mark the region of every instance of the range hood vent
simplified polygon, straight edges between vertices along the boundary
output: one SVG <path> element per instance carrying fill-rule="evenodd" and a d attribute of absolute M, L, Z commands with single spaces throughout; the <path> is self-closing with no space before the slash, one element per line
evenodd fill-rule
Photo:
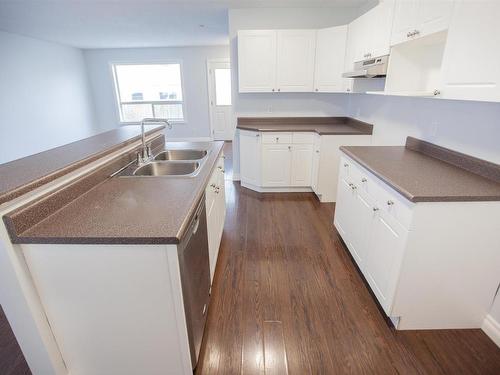
<path fill-rule="evenodd" d="M 343 73 L 343 78 L 376 78 L 385 77 L 387 72 L 387 68 L 389 55 L 379 56 L 380 57 L 371 58 L 361 61 L 354 63 L 354 70 L 349 72 Z"/>

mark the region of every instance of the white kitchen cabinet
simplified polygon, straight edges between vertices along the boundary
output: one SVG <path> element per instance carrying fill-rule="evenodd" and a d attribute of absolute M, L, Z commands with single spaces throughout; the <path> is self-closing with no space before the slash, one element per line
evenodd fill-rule
<path fill-rule="evenodd" d="M 312 92 L 313 90 L 315 59 L 316 30 L 278 30 L 277 33 L 277 91 L 282 92 Z"/>
<path fill-rule="evenodd" d="M 276 90 L 276 65 L 277 51 L 276 47 L 277 37 L 277 32 L 274 30 L 242 30 L 238 32 L 238 70 L 239 92 L 243 93 L 254 92 L 271 92 Z"/>
<path fill-rule="evenodd" d="M 226 211 L 225 197 L 224 156 L 222 155 L 219 159 L 207 185 L 205 192 L 208 235 L 209 255 L 210 273 L 211 281 L 213 281 L 224 226 Z"/>
<path fill-rule="evenodd" d="M 396 325 L 397 329 L 480 328 L 490 308 L 498 283 L 500 227 L 500 202 L 410 202 L 379 178 L 343 153 L 339 167 L 337 200 L 335 209 L 334 224 L 352 256 L 386 314 Z"/>
<path fill-rule="evenodd" d="M 500 102 L 500 51 L 498 47 L 500 43 L 500 2 L 494 1 L 475 2 L 471 1 L 457 1 L 448 33 L 447 41 L 444 52 L 442 68 L 443 83 L 441 89 L 441 97 L 448 99 L 491 101 Z"/>
<path fill-rule="evenodd" d="M 453 0 L 440 0 L 436 1 L 420 0 L 396 0 L 396 4 L 394 10 L 394 20 L 392 30 L 391 45 L 395 45 L 403 42 L 421 37 L 448 29 L 453 8 Z"/>
<path fill-rule="evenodd" d="M 291 152 L 291 146 L 284 144 L 264 144 L 262 147 L 262 186 L 267 187 L 281 187 L 290 186 L 291 168 L 292 153 Z"/>
<path fill-rule="evenodd" d="M 311 186 L 312 167 L 313 155 L 313 144 L 293 144 L 291 147 L 291 177 L 290 186 L 298 186 L 307 187 Z"/>
<path fill-rule="evenodd" d="M 261 186 L 261 133 L 259 132 L 239 130 L 240 152 L 240 176 L 242 184 L 257 186 Z"/>
<path fill-rule="evenodd" d="M 322 29 L 317 31 L 316 40 L 316 51 L 314 75 L 314 92 L 343 92 L 344 90 L 342 74 L 344 71 L 346 45 L 347 37 L 347 25 Z"/>

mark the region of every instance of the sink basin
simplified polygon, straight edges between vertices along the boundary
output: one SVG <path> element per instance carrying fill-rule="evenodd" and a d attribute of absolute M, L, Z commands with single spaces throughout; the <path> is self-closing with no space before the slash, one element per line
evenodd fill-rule
<path fill-rule="evenodd" d="M 164 160 L 162 161 L 171 160 L 197 160 L 201 159 L 207 155 L 207 151 L 205 150 L 182 149 L 174 150 L 167 150 L 160 153 L 156 155 L 155 160 Z"/>
<path fill-rule="evenodd" d="M 199 168 L 201 163 L 195 162 L 151 162 L 140 167 L 136 169 L 133 173 L 134 176 L 187 176 L 194 175 Z"/>

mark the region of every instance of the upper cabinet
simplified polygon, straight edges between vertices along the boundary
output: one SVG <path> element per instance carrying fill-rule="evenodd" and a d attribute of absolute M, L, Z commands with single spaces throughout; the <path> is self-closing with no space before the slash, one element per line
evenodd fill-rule
<path fill-rule="evenodd" d="M 453 7 L 454 0 L 437 0 L 433 1 L 425 0 L 396 0 L 394 11 L 394 20 L 392 30 L 391 45 L 395 45 L 406 41 L 414 39 L 447 29 L 449 25 Z"/>
<path fill-rule="evenodd" d="M 353 34 L 350 39 L 351 47 L 354 51 L 353 55 L 354 61 L 360 61 L 370 58 L 389 54 L 390 50 L 391 31 L 394 13 L 394 0 L 383 0 L 375 7 L 352 22 L 349 26 L 349 33 Z"/>
<path fill-rule="evenodd" d="M 279 30 L 277 33 L 277 91 L 282 92 L 310 92 L 313 90 L 315 56 L 316 34 L 316 30 Z"/>
<path fill-rule="evenodd" d="M 245 30 L 238 32 L 238 60 L 239 92 L 313 92 L 316 30 Z"/>
<path fill-rule="evenodd" d="M 344 81 L 342 77 L 344 70 L 347 33 L 347 25 L 318 30 L 316 40 L 316 53 L 314 75 L 314 92 L 340 92 L 344 91 Z"/>
<path fill-rule="evenodd" d="M 276 63 L 277 55 L 276 51 L 277 33 L 275 30 L 246 30 L 238 32 L 238 66 L 239 88 L 239 92 L 271 92 L 275 90 L 276 86 Z"/>
<path fill-rule="evenodd" d="M 478 2 L 474 1 L 461 1 L 456 4 L 448 33 L 448 37 L 444 53 L 442 70 L 443 82 L 441 89 L 441 97 L 449 99 L 488 101 L 500 102 L 500 47 L 500 1 L 491 0 Z"/>

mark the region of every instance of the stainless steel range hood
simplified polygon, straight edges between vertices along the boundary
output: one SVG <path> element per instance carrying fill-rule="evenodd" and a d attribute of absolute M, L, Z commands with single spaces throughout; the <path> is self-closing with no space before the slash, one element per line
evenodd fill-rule
<path fill-rule="evenodd" d="M 343 78 L 374 78 L 385 77 L 387 72 L 387 68 L 389 55 L 379 56 L 380 57 L 371 58 L 361 61 L 354 63 L 354 70 L 349 72 L 343 73 Z"/>

